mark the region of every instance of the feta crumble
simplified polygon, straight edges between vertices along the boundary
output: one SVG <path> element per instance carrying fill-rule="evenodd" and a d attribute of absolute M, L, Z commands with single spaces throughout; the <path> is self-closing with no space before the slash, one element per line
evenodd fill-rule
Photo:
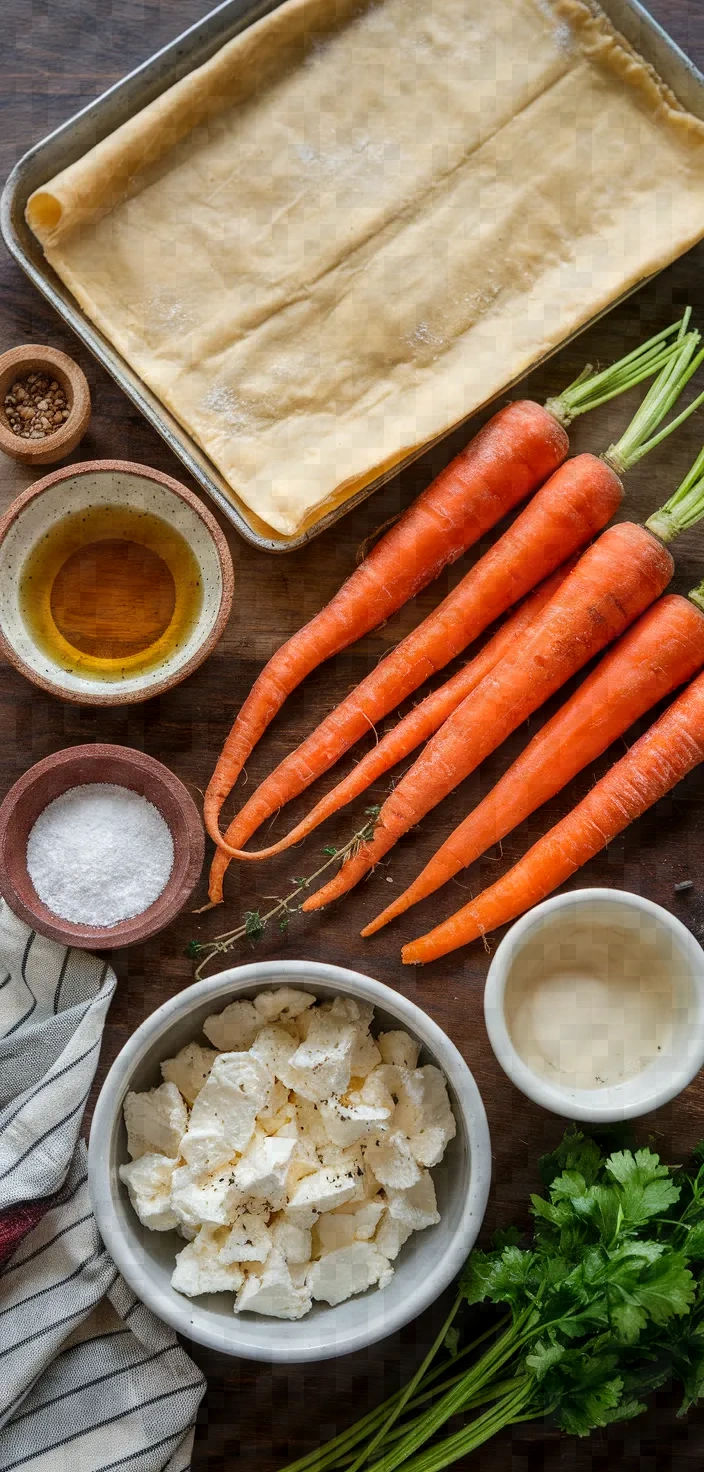
<path fill-rule="evenodd" d="M 163 1084 L 143 1093 L 128 1093 L 124 1106 L 130 1162 L 119 1169 L 133 1208 L 146 1229 L 178 1232 L 187 1241 L 176 1256 L 171 1286 L 189 1297 L 224 1291 L 234 1295 L 234 1313 L 251 1312 L 288 1320 L 301 1319 L 318 1300 L 334 1306 L 373 1287 L 383 1288 L 393 1277 L 395 1261 L 411 1234 L 440 1221 L 430 1168 L 440 1162 L 456 1128 L 443 1075 L 434 1065 L 419 1066 L 419 1043 L 402 1029 L 372 1036 L 373 1007 L 350 997 L 318 1002 L 311 992 L 283 985 L 233 1003 L 204 1021 L 206 1044 L 194 1040 L 161 1065 Z"/>

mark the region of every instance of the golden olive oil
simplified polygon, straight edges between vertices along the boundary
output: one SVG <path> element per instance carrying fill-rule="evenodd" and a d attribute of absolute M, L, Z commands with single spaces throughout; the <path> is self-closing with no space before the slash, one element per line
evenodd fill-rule
<path fill-rule="evenodd" d="M 37 646 L 64 670 L 101 680 L 113 680 L 155 669 L 188 640 L 202 606 L 202 583 L 197 561 L 182 534 L 153 513 L 118 505 L 95 505 L 67 515 L 50 527 L 28 555 L 20 574 L 19 597 L 21 614 Z"/>

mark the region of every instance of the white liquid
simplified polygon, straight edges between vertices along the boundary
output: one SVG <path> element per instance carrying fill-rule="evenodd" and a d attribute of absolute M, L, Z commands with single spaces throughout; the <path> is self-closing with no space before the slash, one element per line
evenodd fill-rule
<path fill-rule="evenodd" d="M 516 957 L 507 986 L 505 1003 L 507 1027 L 519 1055 L 534 1073 L 566 1088 L 587 1089 L 614 1086 L 642 1072 L 651 1062 L 672 1052 L 675 1023 L 687 1016 L 683 1001 L 683 961 L 663 937 L 644 921 L 640 929 L 605 923 L 557 924 L 542 931 L 540 942 L 530 942 Z"/>

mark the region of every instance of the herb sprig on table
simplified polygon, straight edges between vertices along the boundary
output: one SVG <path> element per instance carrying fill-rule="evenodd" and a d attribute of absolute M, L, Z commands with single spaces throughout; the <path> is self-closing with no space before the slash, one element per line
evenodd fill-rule
<path fill-rule="evenodd" d="M 204 942 L 191 940 L 185 949 L 190 958 L 199 960 L 194 976 L 200 979 L 210 962 L 217 957 L 230 951 L 243 939 L 253 944 L 261 939 L 269 925 L 276 920 L 281 935 L 287 934 L 290 918 L 301 913 L 301 895 L 315 880 L 333 865 L 344 864 L 347 859 L 354 857 L 363 843 L 372 836 L 380 810 L 378 804 L 365 808 L 366 822 L 343 846 L 326 845 L 322 851 L 327 860 L 310 875 L 292 877 L 293 890 L 284 897 L 270 897 L 273 901 L 272 907 L 263 913 L 259 909 L 246 911 L 241 922 L 233 929 Z M 205 905 L 200 913 L 208 911 L 213 905 Z"/>
<path fill-rule="evenodd" d="M 547 1416 L 565 1432 L 584 1437 L 593 1429 L 636 1416 L 645 1408 L 644 1396 L 669 1380 L 681 1383 L 684 1413 L 704 1392 L 704 1145 L 699 1147 L 691 1171 L 669 1168 L 650 1149 L 619 1150 L 605 1157 L 596 1141 L 571 1128 L 556 1152 L 540 1162 L 547 1194 L 531 1196 L 532 1236 L 526 1243 L 515 1229 L 496 1236 L 491 1251 L 472 1251 L 460 1279 L 455 1303 L 433 1347 L 407 1387 L 322 1448 L 289 1465 L 285 1472 L 322 1472 L 326 1469 L 420 1472 L 439 1472 L 507 1426 Z M 473 1340 L 468 1306 L 491 1304 L 498 1312 L 493 1326 Z"/>

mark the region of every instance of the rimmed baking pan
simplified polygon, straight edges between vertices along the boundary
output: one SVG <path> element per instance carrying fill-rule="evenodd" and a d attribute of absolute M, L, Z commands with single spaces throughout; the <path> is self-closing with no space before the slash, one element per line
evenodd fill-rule
<path fill-rule="evenodd" d="M 280 535 L 258 518 L 237 496 L 202 450 L 86 315 L 45 259 L 40 245 L 25 222 L 25 208 L 31 193 L 73 162 L 197 66 L 202 65 L 233 36 L 276 7 L 277 0 L 252 5 L 246 0 L 227 0 L 24 154 L 9 176 L 0 201 L 0 229 L 8 250 L 33 282 L 164 439 L 199 484 L 247 541 L 266 551 L 280 553 L 298 549 L 342 517 L 430 447 L 424 444 L 358 491 L 290 537 Z M 637 0 L 601 0 L 603 10 L 642 56 L 651 63 L 687 109 L 704 120 L 704 77 Z M 530 366 L 536 367 L 578 333 L 572 333 Z M 644 283 L 639 282 L 610 304 L 610 308 Z M 605 313 L 601 310 L 581 326 L 580 332 Z"/>

